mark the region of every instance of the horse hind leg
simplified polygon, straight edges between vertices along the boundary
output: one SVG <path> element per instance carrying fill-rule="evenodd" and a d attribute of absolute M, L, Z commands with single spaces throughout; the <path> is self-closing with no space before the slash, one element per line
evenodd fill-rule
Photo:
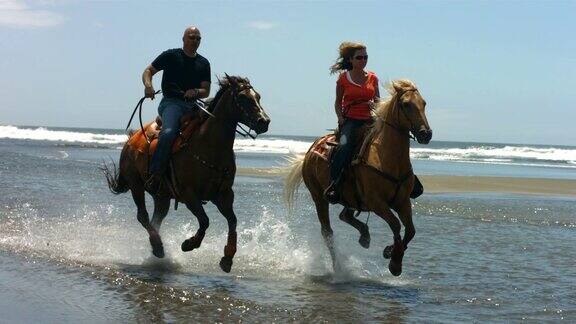
<path fill-rule="evenodd" d="M 237 234 L 236 229 L 237 223 L 237 219 L 233 209 L 234 194 L 232 190 L 230 190 L 214 201 L 214 202 L 220 212 L 226 219 L 228 223 L 228 234 L 227 243 L 224 249 L 224 255 L 221 259 L 219 264 L 221 268 L 224 272 L 229 273 L 231 269 L 233 262 L 233 258 L 237 250 Z"/>
<path fill-rule="evenodd" d="M 151 225 L 153 229 L 150 234 L 149 240 L 153 250 L 153 254 L 161 259 L 164 255 L 164 250 L 162 241 L 160 235 L 160 230 L 161 224 L 163 220 L 167 214 L 170 206 L 170 199 L 166 197 L 160 197 L 156 196 L 154 199 L 154 210 Z"/>
<path fill-rule="evenodd" d="M 341 211 L 339 215 L 339 219 L 352 226 L 358 230 L 360 234 L 359 243 L 362 247 L 368 249 L 370 245 L 371 238 L 370 237 L 369 229 L 368 225 L 360 221 L 354 217 L 354 210 L 349 208 L 344 207 L 342 211 Z"/>
<path fill-rule="evenodd" d="M 312 195 L 312 197 L 316 208 L 318 219 L 320 223 L 321 227 L 321 233 L 323 237 L 324 241 L 326 245 L 329 250 L 334 271 L 338 271 L 340 267 L 337 261 L 337 258 L 333 236 L 333 231 L 331 227 L 329 216 L 329 205 L 328 201 L 324 199 L 323 195 L 321 190 Z"/>
<path fill-rule="evenodd" d="M 182 251 L 187 252 L 199 248 L 204 237 L 206 231 L 209 226 L 209 220 L 202 206 L 200 201 L 192 203 L 186 203 L 187 208 L 197 217 L 199 223 L 199 227 L 195 235 L 188 239 L 183 242 L 181 246 Z"/>

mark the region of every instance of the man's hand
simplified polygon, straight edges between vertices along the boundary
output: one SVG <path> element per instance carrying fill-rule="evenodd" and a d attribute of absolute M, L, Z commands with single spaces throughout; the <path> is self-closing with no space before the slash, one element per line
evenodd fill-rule
<path fill-rule="evenodd" d="M 186 91 L 184 95 L 184 98 L 190 100 L 196 99 L 198 96 L 199 91 L 196 89 L 190 89 Z"/>
<path fill-rule="evenodd" d="M 145 91 L 144 91 L 146 99 L 147 98 L 151 98 L 153 100 L 155 97 L 155 91 L 153 87 L 151 86 L 147 87 L 145 87 Z"/>

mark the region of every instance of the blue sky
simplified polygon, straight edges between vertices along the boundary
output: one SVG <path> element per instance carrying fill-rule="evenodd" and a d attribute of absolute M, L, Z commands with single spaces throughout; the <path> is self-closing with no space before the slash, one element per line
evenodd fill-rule
<path fill-rule="evenodd" d="M 336 76 L 330 76 L 328 68 L 336 60 L 338 43 L 345 40 L 356 40 L 367 44 L 369 56 L 368 69 L 375 72 L 382 81 L 407 77 L 417 84 L 428 103 L 427 114 L 437 140 L 573 145 L 576 138 L 572 130 L 576 114 L 576 42 L 573 34 L 576 29 L 576 1 L 349 1 L 94 1 L 50 0 L 38 1 L 0 0 L 0 124 L 78 127 L 123 128 L 135 104 L 144 92 L 140 78 L 143 69 L 164 49 L 181 47 L 181 34 L 188 25 L 198 25 L 203 37 L 200 52 L 211 61 L 213 76 L 212 95 L 217 89 L 215 76 L 225 73 L 248 77 L 262 96 L 262 102 L 272 119 L 270 134 L 319 135 L 336 124 L 333 106 Z M 157 101 L 145 103 L 145 116 L 150 119 L 156 113 Z M 161 88 L 158 74 L 154 79 L 156 88 Z"/>

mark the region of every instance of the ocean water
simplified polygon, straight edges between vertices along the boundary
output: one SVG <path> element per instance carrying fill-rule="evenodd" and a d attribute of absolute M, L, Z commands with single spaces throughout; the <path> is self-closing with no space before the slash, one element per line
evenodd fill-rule
<path fill-rule="evenodd" d="M 180 242 L 193 235 L 198 225 L 194 216 L 182 205 L 166 217 L 161 230 L 167 257 L 161 260 L 151 256 L 147 235 L 136 219 L 136 212 L 130 194 L 112 196 L 98 167 L 105 161 L 117 161 L 125 136 L 122 131 L 0 126 L 0 322 L 223 322 L 234 321 L 261 322 L 341 322 L 358 321 L 363 322 L 576 321 L 576 250 L 576 198 L 501 194 L 427 194 L 413 202 L 416 235 L 404 257 L 404 273 L 399 277 L 390 276 L 381 250 L 393 240 L 388 226 L 373 213 L 368 220 L 372 239 L 370 249 L 359 247 L 357 231 L 337 219 L 338 208 L 331 208 L 338 257 L 344 268 L 335 273 L 322 239 L 313 204 L 304 186 L 298 193 L 294 212 L 288 213 L 282 201 L 283 178 L 237 176 L 234 188 L 236 194 L 235 209 L 238 219 L 238 248 L 231 274 L 222 273 L 218 265 L 226 240 L 226 221 L 211 204 L 205 205 L 211 223 L 201 248 L 187 253 L 180 251 Z M 576 147 L 475 143 L 435 142 L 428 146 L 413 145 L 412 158 L 417 174 L 431 174 L 576 179 Z M 262 136 L 255 140 L 238 139 L 235 145 L 239 167 L 280 167 L 289 154 L 306 152 L 312 137 Z M 368 214 L 359 217 L 366 222 Z"/>

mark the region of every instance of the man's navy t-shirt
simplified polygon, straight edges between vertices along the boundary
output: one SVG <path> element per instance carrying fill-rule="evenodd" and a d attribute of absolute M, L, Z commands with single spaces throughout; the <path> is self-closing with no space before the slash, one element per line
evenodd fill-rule
<path fill-rule="evenodd" d="M 208 60 L 199 54 L 194 57 L 189 57 L 181 48 L 166 50 L 161 54 L 152 62 L 152 66 L 157 70 L 163 70 L 162 85 L 163 97 L 182 99 L 185 91 L 194 88 L 200 88 L 201 82 L 205 81 L 210 82 L 210 64 Z"/>

